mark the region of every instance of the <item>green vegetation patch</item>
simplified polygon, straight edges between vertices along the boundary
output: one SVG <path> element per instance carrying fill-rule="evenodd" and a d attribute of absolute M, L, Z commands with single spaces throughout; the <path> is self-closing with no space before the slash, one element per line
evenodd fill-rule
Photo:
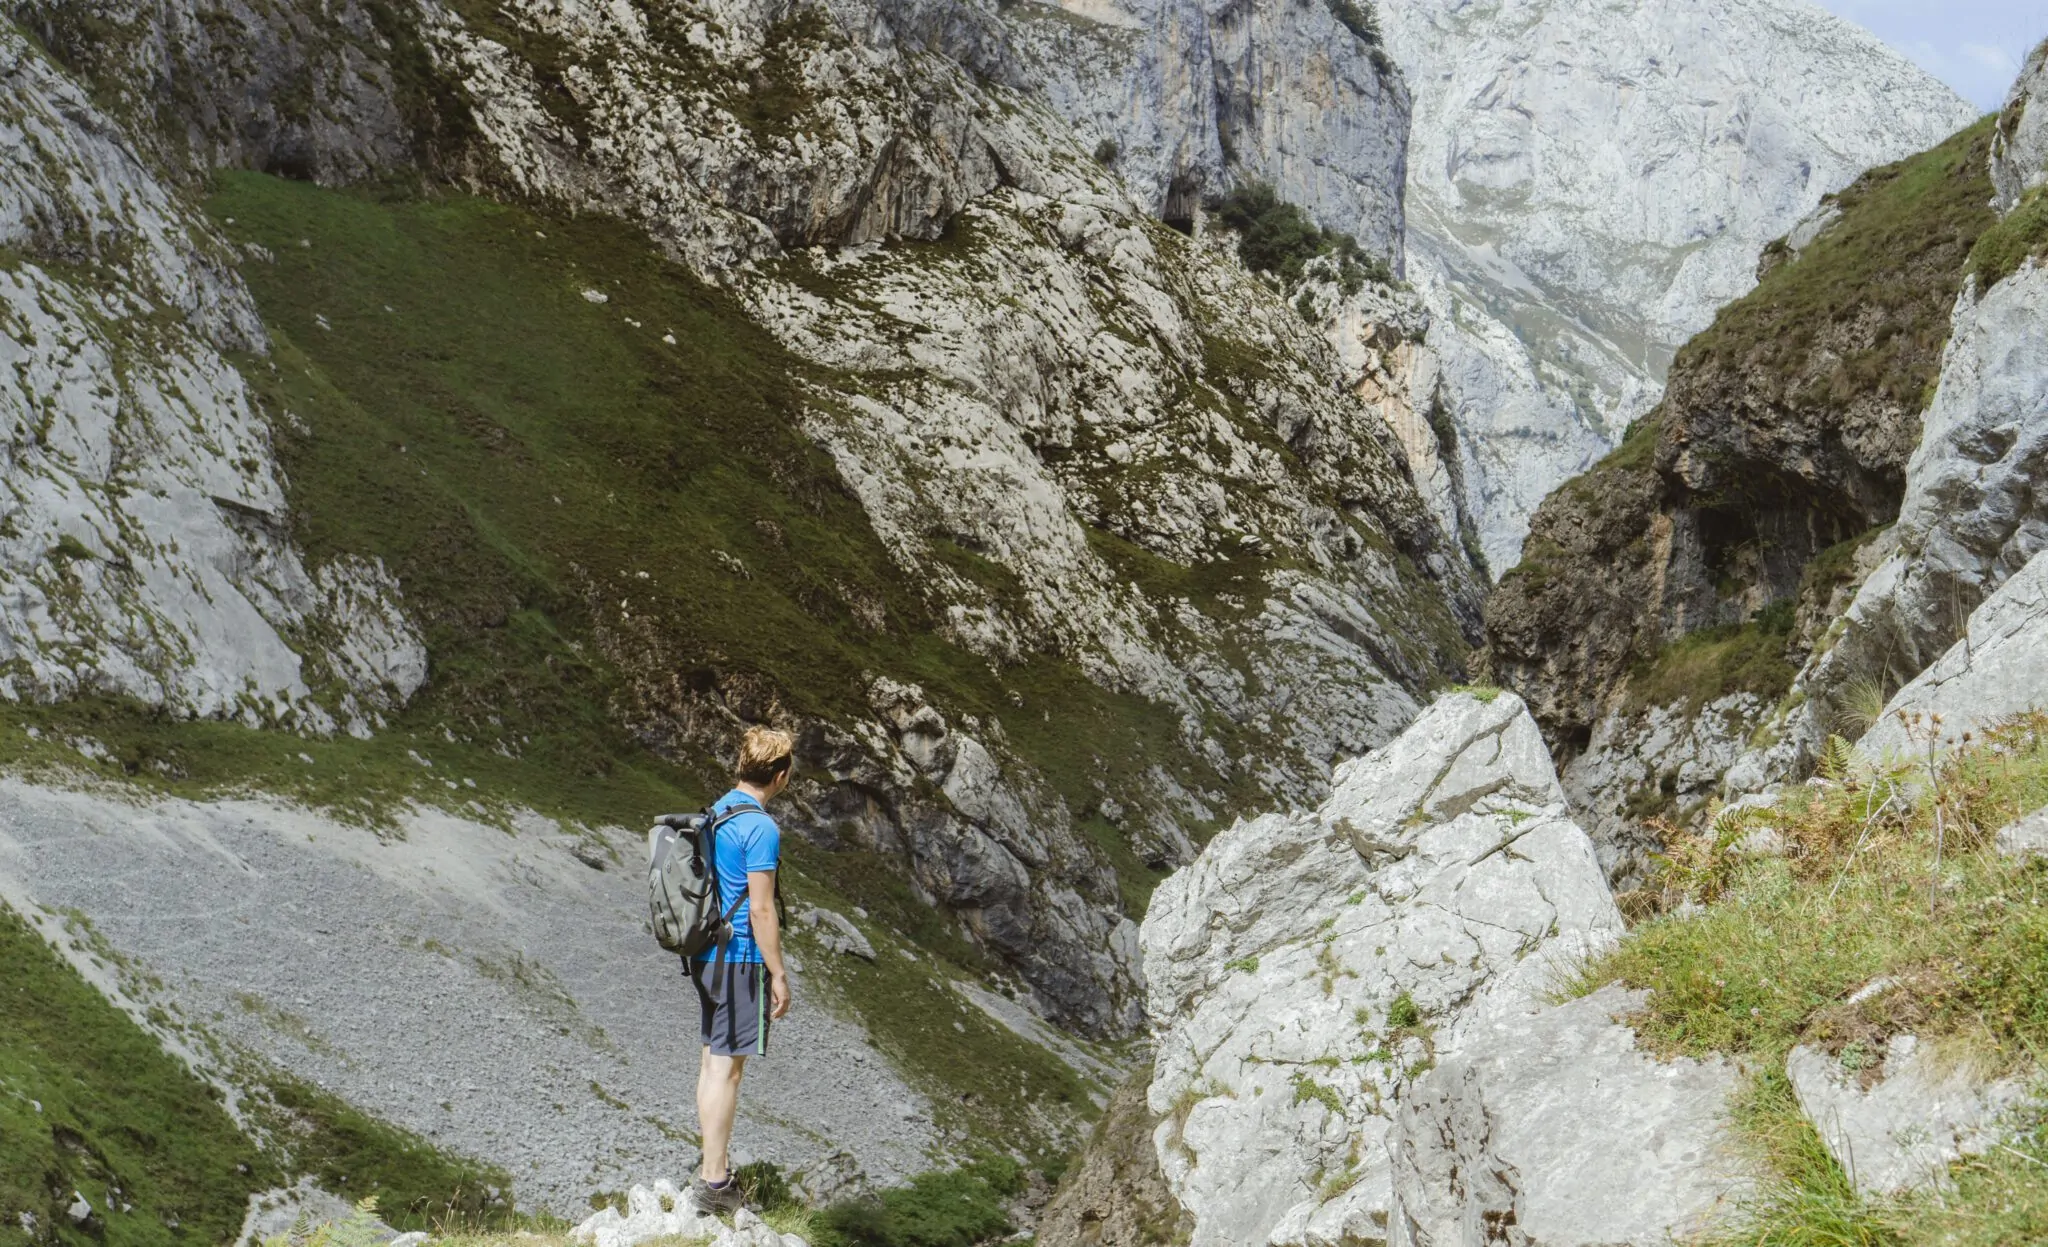
<path fill-rule="evenodd" d="M 1793 633 L 1794 603 L 1789 599 L 1767 606 L 1747 623 L 1706 628 L 1687 635 L 1662 647 L 1648 662 L 1638 664 L 1628 680 L 1627 701 L 1630 711 L 1682 702 L 1690 712 L 1723 696 L 1746 691 L 1773 703 L 1786 692 L 1798 672 L 1786 655 Z"/>
<path fill-rule="evenodd" d="M 2038 187 L 2025 196 L 2014 210 L 1981 234 L 1969 253 L 1968 268 L 1977 277 L 1980 288 L 1987 289 L 2010 275 L 2029 259 L 2048 259 L 2048 193 Z"/>
<path fill-rule="evenodd" d="M 1650 991 L 1645 1010 L 1631 1020 L 1647 1048 L 1666 1054 L 1743 1056 L 1755 1073 L 1737 1119 L 1767 1180 L 1739 1242 L 1918 1245 L 2033 1241 L 2048 1218 L 2048 1172 L 2039 1119 L 2016 1122 L 2019 1159 L 2001 1149 L 1956 1166 L 1957 1192 L 1946 1197 L 1867 1202 L 1857 1197 L 1794 1104 L 1782 1071 L 1786 1054 L 1798 1042 L 1821 1046 L 1852 1067 L 1880 1059 L 1891 1036 L 1909 1031 L 1991 1071 L 2024 1066 L 2048 1046 L 2048 862 L 2003 858 L 1988 843 L 1999 826 L 2048 802 L 2048 716 L 2036 713 L 1984 733 L 1955 756 L 1932 763 L 1874 764 L 1856 758 L 1838 738 L 1828 752 L 1826 786 L 1791 788 L 1775 811 L 1723 815 L 1699 835 L 1677 834 L 1659 865 L 1660 904 L 1703 903 L 1701 912 L 1649 919 L 1580 975 L 1579 991 L 1616 981 Z M 1784 839 L 1783 856 L 1745 857 L 1734 849 L 1743 836 L 1765 826 Z M 1853 1006 L 1846 998 L 1881 975 L 1895 985 Z"/>
<path fill-rule="evenodd" d="M 442 1151 L 414 1135 L 357 1110 L 335 1096 L 287 1075 L 269 1074 L 252 1106 L 254 1116 L 263 1123 L 286 1171 L 311 1177 L 324 1189 L 353 1201 L 375 1199 L 378 1218 L 402 1230 L 426 1230 L 453 1223 L 481 1226 L 506 1226 L 520 1221 L 512 1205 L 512 1182 L 504 1170 Z"/>
<path fill-rule="evenodd" d="M 887 1190 L 874 1197 L 831 1205 L 813 1218 L 813 1247 L 967 1247 L 1007 1236 L 1013 1228 L 1004 1204 L 1024 1190 L 1023 1168 L 1008 1157 L 988 1156 L 957 1169 L 916 1175 L 907 1186 Z"/>
<path fill-rule="evenodd" d="M 1987 204 L 1991 194 L 1987 166 L 1992 119 L 1987 117 L 1926 152 L 1869 172 L 1835 198 L 1841 217 L 1790 262 L 1773 267 L 1750 294 L 1724 307 L 1713 324 L 1683 347 L 1672 367 L 1673 376 L 1710 369 L 1761 368 L 1789 377 L 1807 377 L 1806 401 L 1837 405 L 1874 393 L 1917 411 L 1936 375 L 1966 257 L 1994 218 Z M 1811 375 L 1817 336 L 1834 325 L 1881 324 L 1867 345 L 1830 359 L 1826 371 Z"/>
<path fill-rule="evenodd" d="M 279 1170 L 237 1127 L 212 1089 L 75 971 L 21 915 L 0 904 L 0 1244 L 33 1242 L 120 1247 L 182 1244 L 209 1247 L 231 1240 L 240 1228 L 247 1195 L 275 1184 Z M 84 1196 L 94 1215 L 83 1227 L 68 1216 L 75 1192 Z M 33 1235 L 20 1223 L 23 1213 L 35 1218 Z"/>
<path fill-rule="evenodd" d="M 1356 293 L 1367 280 L 1390 282 L 1392 275 L 1383 258 L 1365 253 L 1352 235 L 1319 228 L 1299 206 L 1281 200 L 1269 183 L 1247 182 L 1235 187 L 1210 206 L 1221 223 L 1239 234 L 1238 256 L 1249 270 L 1275 275 L 1287 287 L 1301 280 L 1310 261 L 1327 257 L 1334 263 L 1340 287 L 1346 294 Z"/>

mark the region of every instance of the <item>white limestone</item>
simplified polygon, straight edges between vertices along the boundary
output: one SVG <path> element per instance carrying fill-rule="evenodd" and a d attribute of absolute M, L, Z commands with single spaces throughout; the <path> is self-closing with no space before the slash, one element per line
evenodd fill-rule
<path fill-rule="evenodd" d="M 1733 1220 L 1752 1187 L 1730 1119 L 1731 1099 L 1742 1083 L 1739 1070 L 1724 1058 L 1660 1060 L 1637 1049 L 1633 1032 L 1618 1020 L 1640 1009 L 1648 994 L 1612 985 L 1574 1002 L 1501 1014 L 1467 1038 L 1464 1049 L 1419 1080 L 1402 1099 L 1394 1161 L 1395 1207 L 1387 1237 L 1390 1247 L 1474 1247 L 1501 1241 L 1491 1231 L 1510 1226 L 1529 1247 L 1655 1247 L 1702 1238 Z"/>
<path fill-rule="evenodd" d="M 2001 1115 L 2017 1106 L 2027 1095 L 2025 1081 L 2017 1077 L 1989 1078 L 1965 1060 L 1944 1057 L 1909 1032 L 1892 1037 L 1867 1079 L 1827 1052 L 1804 1045 L 1796 1046 L 1787 1058 L 1786 1073 L 1803 1112 L 1859 1191 L 1871 1197 L 1948 1184 L 1948 1163 L 1988 1150 L 2001 1136 Z"/>
<path fill-rule="evenodd" d="M 19 699 L 113 692 L 187 713 L 363 732 L 425 679 L 425 653 L 382 567 L 359 561 L 308 568 L 290 543 L 283 487 L 264 415 L 225 352 L 265 349 L 258 314 L 208 226 L 144 166 L 117 126 L 12 30 L 0 31 L 0 242 L 22 253 L 0 276 L 0 697 Z M 324 705 L 309 690 L 331 675 L 348 691 Z M 44 262 L 53 253 L 86 258 L 87 268 Z M 293 637 L 313 633 L 337 638 L 326 648 Z"/>
<path fill-rule="evenodd" d="M 1529 1007 L 1566 961 L 1619 937 L 1621 923 L 1586 836 L 1562 814 L 1562 796 L 1536 728 L 1517 698 L 1453 694 L 1438 701 L 1390 746 L 1339 768 L 1330 799 L 1313 814 L 1264 816 L 1220 834 L 1194 863 L 1160 885 L 1141 932 L 1157 1056 L 1149 1103 L 1166 1117 L 1156 1140 L 1167 1183 L 1195 1219 L 1193 1244 L 1321 1243 L 1382 1236 L 1395 1200 L 1395 1106 L 1421 1070 L 1458 1052 L 1495 1017 Z M 1413 1008 L 1412 1026 L 1395 1026 L 1388 1015 Z"/>
<path fill-rule="evenodd" d="M 1388 45 L 1415 95 L 1408 192 L 1410 276 L 1426 299 L 1464 449 L 1470 502 L 1495 576 L 1514 564 L 1535 502 L 1608 448 L 1628 422 L 1654 404 L 1673 350 L 1752 284 L 1758 250 L 1867 168 L 1924 149 L 1973 119 L 1976 110 L 1864 31 L 1799 0 L 1662 0 L 1624 4 L 1518 0 L 1419 0 L 1378 6 Z"/>

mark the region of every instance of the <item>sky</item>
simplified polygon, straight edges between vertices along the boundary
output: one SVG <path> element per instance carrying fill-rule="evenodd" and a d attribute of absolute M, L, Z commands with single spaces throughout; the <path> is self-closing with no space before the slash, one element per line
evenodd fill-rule
<path fill-rule="evenodd" d="M 1989 112 L 2000 105 L 2027 52 L 2048 34 L 2048 0 L 1818 0 L 1821 6 L 1862 25 L 1943 81 L 1972 103 Z"/>

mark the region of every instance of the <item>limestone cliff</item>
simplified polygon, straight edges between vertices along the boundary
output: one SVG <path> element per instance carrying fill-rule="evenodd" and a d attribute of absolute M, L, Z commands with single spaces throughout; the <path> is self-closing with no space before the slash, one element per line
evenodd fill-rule
<path fill-rule="evenodd" d="M 116 168 L 133 188 L 107 187 L 144 264 L 52 279 L 188 310 L 194 362 L 119 409 L 194 408 L 151 429 L 90 396 L 107 381 L 31 378 L 23 410 L 55 402 L 88 443 L 56 458 L 117 465 L 90 482 L 140 506 L 123 473 L 187 478 L 155 530 L 21 522 L 23 568 L 84 590 L 9 627 L 18 696 L 70 697 L 89 618 L 95 686 L 200 713 L 366 729 L 424 688 L 430 729 L 520 752 L 502 700 L 533 701 L 567 663 L 601 690 L 591 727 L 710 771 L 737 721 L 769 718 L 800 729 L 805 767 L 797 825 L 828 851 L 878 855 L 1063 1023 L 1114 1034 L 1138 1018 L 1131 903 L 1230 807 L 1313 797 L 1334 759 L 1388 740 L 1477 635 L 1477 576 L 1411 482 L 1397 434 L 1406 392 L 1369 403 L 1342 387 L 1328 340 L 1214 234 L 1174 230 L 1230 177 L 1263 177 L 1398 265 L 1407 102 L 1398 70 L 1328 13 L 1159 6 L 1140 22 L 1023 5 L 444 2 L 206 5 L 180 0 L 109 0 L 86 7 L 21 0 L 8 9 L 49 53 L 17 40 L 15 98 L 68 95 L 48 128 L 104 146 L 21 166 L 54 181 L 15 232 L 52 255 L 93 246 L 69 171 Z M 610 535 L 611 506 L 659 507 L 659 478 L 632 474 L 658 424 L 590 449 L 613 480 L 577 512 L 554 481 L 527 488 L 573 510 L 508 558 L 508 515 L 485 516 L 473 493 L 445 512 L 399 481 L 446 481 L 479 454 L 543 460 L 579 400 L 528 389 L 503 396 L 540 423 L 511 421 L 462 380 L 435 406 L 458 460 L 433 463 L 424 426 L 386 423 L 359 464 L 331 462 L 322 449 L 410 401 L 353 364 L 384 330 L 341 309 L 375 274 L 359 245 L 248 207 L 201 222 L 192 201 L 221 167 L 377 189 L 387 203 L 496 198 L 532 207 L 536 242 L 595 214 L 641 232 L 643 279 L 584 254 L 583 309 L 659 350 L 633 300 L 708 282 L 722 319 L 781 379 L 743 436 L 778 429 L 774 452 L 699 441 L 691 465 L 728 453 L 766 508 L 738 535 L 685 530 L 667 568 Z M 813 650 L 646 602 L 709 577 L 825 626 Z M 1391 367 L 1413 329 L 1374 335 L 1357 366 Z M 557 633 L 537 654 L 502 628 L 537 611 Z M 831 536 L 792 533 L 792 507 L 835 507 Z M 9 332 L 89 346 L 91 320 Z M 387 501 L 381 527 L 342 516 L 368 490 Z M 266 441 L 280 428 L 302 480 L 282 478 Z M 1092 749 L 1061 736 L 1068 719 L 1098 724 Z M 272 332 L 294 363 L 250 362 Z M 321 553 L 308 573 L 286 539 L 295 534 Z M 1115 131 L 1086 121 L 1120 98 Z M 121 382 L 143 387 L 163 352 Z M 87 91 L 103 112 L 73 123 Z"/>
<path fill-rule="evenodd" d="M 1160 1045 L 1148 1086 L 1157 1164 L 1196 1244 L 1480 1243 L 1471 1226 L 1508 1223 L 1539 1244 L 1650 1243 L 1713 1227 L 1731 1211 L 1744 1179 L 1720 1155 L 1735 1071 L 1725 1062 L 1655 1061 L 1612 1018 L 1630 1003 L 1616 988 L 1562 1006 L 1543 1003 L 1561 968 L 1609 946 L 1623 928 L 1585 833 L 1570 820 L 1536 726 L 1512 693 L 1448 694 L 1391 745 L 1340 769 L 1330 800 L 1312 814 L 1262 816 L 1226 831 L 1159 890 L 1143 928 L 1151 1020 Z M 1048 1221 L 1039 1237 L 1057 1245 L 1097 1241 L 1087 1216 Z M 1156 1180 L 1128 1162 L 1113 1168 L 1137 1189 Z M 1138 1227 L 1100 1241 L 1151 1242 Z M 1084 1175 L 1107 1158 L 1091 1154 Z"/>
<path fill-rule="evenodd" d="M 1968 122 L 1975 110 L 1866 32 L 1799 0 L 1726 0 L 1613 7 L 1542 0 L 1474 4 L 1422 0 L 1378 6 L 1389 52 L 1414 91 L 1415 122 L 1408 166 L 1409 270 L 1433 317 L 1429 343 L 1443 361 L 1447 409 L 1456 425 L 1470 507 L 1495 576 L 1514 566 L 1537 503 L 1612 447 L 1626 426 L 1656 402 L 1675 350 L 1753 283 L 1755 252 L 1868 168 L 1924 149 Z"/>
<path fill-rule="evenodd" d="M 1590 811 L 1610 867 L 1625 874 L 1639 858 L 1634 829 L 1645 817 L 1699 804 L 1844 605 L 1836 590 L 1858 578 L 1857 551 L 1897 515 L 1926 397 L 1939 374 L 1950 306 L 1963 284 L 1970 249 L 1990 225 L 1987 121 L 1916 158 L 1872 172 L 1834 199 L 1814 226 L 1767 250 L 1758 289 L 1730 305 L 1677 355 L 1665 398 L 1612 455 L 1544 501 L 1521 561 L 1489 599 L 1487 663 L 1497 678 L 1526 695 L 1565 769 L 1567 789 Z"/>

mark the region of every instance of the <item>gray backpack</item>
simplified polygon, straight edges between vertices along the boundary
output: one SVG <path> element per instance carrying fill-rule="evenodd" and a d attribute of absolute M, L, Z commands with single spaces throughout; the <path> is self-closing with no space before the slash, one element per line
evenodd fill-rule
<path fill-rule="evenodd" d="M 662 949 L 691 958 L 714 946 L 722 949 L 731 936 L 731 919 L 748 898 L 744 889 L 726 908 L 721 899 L 714 855 L 718 827 L 739 813 L 764 812 L 758 804 L 746 801 L 718 814 L 708 810 L 698 814 L 660 816 L 648 834 L 650 915 L 655 936 Z"/>

